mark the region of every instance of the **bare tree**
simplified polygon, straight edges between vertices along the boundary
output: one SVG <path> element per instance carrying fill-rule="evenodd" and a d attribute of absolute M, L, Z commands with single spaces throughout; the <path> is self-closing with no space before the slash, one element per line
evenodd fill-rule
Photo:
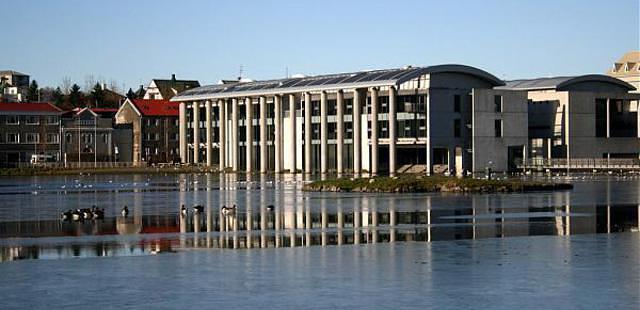
<path fill-rule="evenodd" d="M 68 76 L 64 76 L 62 79 L 62 81 L 60 87 L 63 93 L 63 94 L 67 95 L 71 92 L 70 91 L 72 84 L 71 78 Z"/>
<path fill-rule="evenodd" d="M 96 79 L 94 75 L 86 75 L 84 78 L 84 86 L 83 91 L 87 93 L 91 92 L 96 84 Z"/>

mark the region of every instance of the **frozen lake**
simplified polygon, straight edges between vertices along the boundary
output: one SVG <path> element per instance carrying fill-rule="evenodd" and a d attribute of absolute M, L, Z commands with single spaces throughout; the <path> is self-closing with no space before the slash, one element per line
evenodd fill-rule
<path fill-rule="evenodd" d="M 412 308 L 423 306 L 446 308 L 536 308 L 545 307 L 637 309 L 640 303 L 640 235 L 638 231 L 640 207 L 640 180 L 639 176 L 575 177 L 568 180 L 576 185 L 573 191 L 503 194 L 377 194 L 307 193 L 299 191 L 305 180 L 286 177 L 256 177 L 247 180 L 244 176 L 211 175 L 37 177 L 0 179 L 0 308 L 96 307 L 100 308 L 145 307 L 173 308 L 230 306 L 234 308 L 254 308 L 266 305 L 270 308 L 334 308 L 338 307 Z M 105 209 L 105 219 L 61 222 L 59 213 L 71 209 L 95 207 Z M 237 206 L 236 212 L 221 213 L 222 206 Z M 125 204 L 131 212 L 124 218 L 119 212 Z M 180 205 L 185 205 L 189 212 L 181 216 Z M 203 205 L 202 212 L 194 212 L 193 205 Z"/>

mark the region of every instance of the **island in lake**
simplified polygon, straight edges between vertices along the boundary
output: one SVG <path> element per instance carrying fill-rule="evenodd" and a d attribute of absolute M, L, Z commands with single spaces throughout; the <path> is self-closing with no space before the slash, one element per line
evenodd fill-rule
<path fill-rule="evenodd" d="M 516 192 L 565 190 L 573 189 L 573 185 L 568 183 L 561 183 L 523 180 L 518 179 L 493 180 L 470 178 L 461 178 L 441 176 L 430 176 L 404 175 L 396 177 L 350 178 L 343 178 L 315 181 L 303 186 L 303 191 L 330 192 L 355 192 L 388 193 L 449 192 L 469 193 Z"/>

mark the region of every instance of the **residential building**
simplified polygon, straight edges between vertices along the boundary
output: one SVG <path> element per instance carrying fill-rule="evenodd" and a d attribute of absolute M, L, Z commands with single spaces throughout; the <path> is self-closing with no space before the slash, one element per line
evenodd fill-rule
<path fill-rule="evenodd" d="M 164 163 L 180 161 L 179 148 L 179 128 L 178 124 L 179 108 L 179 103 L 166 100 L 126 99 L 116 114 L 115 117 L 116 124 L 131 124 L 133 131 L 133 141 L 132 156 L 133 162 Z"/>
<path fill-rule="evenodd" d="M 13 167 L 20 163 L 29 163 L 33 154 L 47 155 L 49 159 L 55 161 L 59 160 L 61 156 L 60 149 L 60 135 L 61 129 L 60 116 L 63 112 L 56 107 L 48 103 L 0 103 L 0 166 L 5 167 Z"/>
<path fill-rule="evenodd" d="M 0 71 L 0 97 L 3 101 L 16 102 L 21 102 L 26 100 L 29 86 L 30 82 L 29 79 L 29 75 L 24 74 L 16 71 L 10 70 L 6 70 L 4 71 Z"/>
<path fill-rule="evenodd" d="M 614 63 L 613 67 L 609 70 L 607 74 L 613 77 L 617 78 L 626 82 L 630 84 L 636 89 L 631 92 L 640 93 L 640 51 L 630 51 L 624 55 L 617 61 Z"/>
<path fill-rule="evenodd" d="M 634 87 L 627 82 L 605 75 L 598 74 L 569 77 L 557 77 L 509 81 L 500 89 L 526 91 L 528 99 L 528 115 L 529 157 L 538 159 L 557 158 L 567 160 L 605 158 L 640 158 L 640 121 L 638 117 L 640 94 L 632 93 Z"/>
<path fill-rule="evenodd" d="M 116 161 L 116 149 L 117 143 L 114 143 L 113 137 L 114 133 L 113 118 L 118 109 L 81 108 L 73 110 L 65 113 L 62 118 L 62 152 L 63 156 L 62 161 L 67 162 L 111 162 Z"/>
<path fill-rule="evenodd" d="M 168 100 L 180 93 L 186 90 L 192 89 L 200 86 L 199 82 L 194 80 L 177 80 L 174 73 L 171 78 L 167 80 L 163 79 L 153 79 L 147 88 L 143 99 L 156 100 Z"/>
<path fill-rule="evenodd" d="M 179 112 L 180 154 L 183 162 L 204 164 L 234 171 L 265 172 L 302 171 L 306 173 L 348 172 L 392 175 L 399 172 L 454 173 L 461 176 L 465 171 L 480 172 L 489 167 L 498 171 L 511 171 L 526 154 L 528 120 L 527 113 L 527 92 L 494 88 L 505 83 L 484 70 L 462 65 L 438 65 L 426 67 L 414 67 L 312 76 L 296 76 L 292 78 L 262 81 L 240 81 L 236 83 L 204 86 L 184 91 L 170 100 L 180 103 Z"/>

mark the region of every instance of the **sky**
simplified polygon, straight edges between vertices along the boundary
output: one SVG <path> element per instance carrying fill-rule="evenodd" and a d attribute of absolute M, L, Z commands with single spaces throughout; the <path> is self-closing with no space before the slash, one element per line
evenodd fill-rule
<path fill-rule="evenodd" d="M 42 86 L 60 86 L 65 76 L 82 86 L 88 76 L 134 88 L 155 78 L 169 78 L 174 72 L 178 79 L 197 79 L 202 84 L 212 84 L 221 79 L 237 78 L 242 67 L 242 76 L 253 80 L 281 78 L 294 74 L 309 75 L 388 68 L 455 63 L 470 65 L 486 70 L 502 79 L 531 78 L 549 76 L 604 73 L 627 51 L 640 49 L 640 0 L 519 0 L 382 1 L 334 0 L 312 1 L 297 0 L 243 1 L 154 1 L 0 0 L 0 19 L 3 29 L 0 45 L 0 70 L 9 69 L 27 73 Z"/>

